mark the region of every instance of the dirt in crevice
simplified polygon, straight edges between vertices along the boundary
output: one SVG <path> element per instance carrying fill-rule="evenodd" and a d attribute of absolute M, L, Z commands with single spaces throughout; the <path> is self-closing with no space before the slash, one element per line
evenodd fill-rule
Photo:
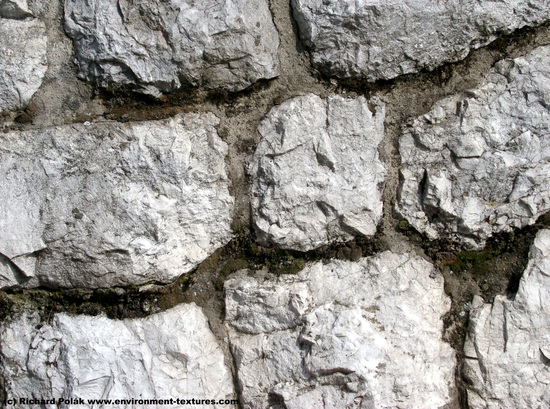
<path fill-rule="evenodd" d="M 369 238 L 359 236 L 346 243 L 339 243 L 306 252 L 293 251 L 258 245 L 252 233 L 246 228 L 238 226 L 235 237 L 225 246 L 216 251 L 191 272 L 183 275 L 171 284 L 165 285 L 154 283 L 135 286 L 99 289 L 50 289 L 46 288 L 28 289 L 17 289 L 0 291 L 0 319 L 5 319 L 17 311 L 30 308 L 41 313 L 43 321 L 48 322 L 53 314 L 61 312 L 94 316 L 101 314 L 113 319 L 138 318 L 171 308 L 181 303 L 192 302 L 210 311 L 223 312 L 223 288 L 225 280 L 234 273 L 243 269 L 258 270 L 263 269 L 275 275 L 295 274 L 303 269 L 306 263 L 321 260 L 341 259 L 355 261 L 362 257 L 375 254 L 383 250 L 388 246 L 379 235 Z M 218 314 L 217 321 L 223 320 L 223 314 Z"/>
<path fill-rule="evenodd" d="M 483 250 L 475 251 L 464 250 L 452 243 L 444 241 L 432 241 L 424 240 L 417 232 L 408 232 L 421 241 L 426 253 L 431 256 L 445 279 L 445 292 L 452 300 L 451 309 L 444 318 L 444 338 L 456 351 L 457 361 L 456 384 L 460 408 L 464 409 L 468 408 L 466 387 L 467 383 L 462 374 L 464 362 L 463 348 L 468 329 L 468 325 L 472 299 L 476 295 L 482 297 L 486 303 L 492 303 L 496 295 L 506 295 L 510 300 L 514 298 L 519 286 L 519 282 L 527 265 L 529 250 L 538 231 L 550 228 L 550 213 L 540 217 L 536 224 L 508 233 L 498 234 L 488 240 L 487 244 Z"/>

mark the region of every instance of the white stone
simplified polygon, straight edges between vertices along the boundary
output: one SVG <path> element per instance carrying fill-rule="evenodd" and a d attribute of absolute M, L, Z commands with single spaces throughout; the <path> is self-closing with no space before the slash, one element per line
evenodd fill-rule
<path fill-rule="evenodd" d="M 384 135 L 385 106 L 376 97 L 369 101 L 362 97 L 348 99 L 337 96 L 322 99 L 316 95 L 310 94 L 289 100 L 271 110 L 258 128 L 262 138 L 253 156 L 249 172 L 253 179 L 252 190 L 252 210 L 259 240 L 265 243 L 278 245 L 282 248 L 305 251 L 334 242 L 351 240 L 354 234 L 373 235 L 382 216 L 382 196 L 385 180 L 386 168 L 379 158 L 377 148 Z"/>
<path fill-rule="evenodd" d="M 207 88 L 234 91 L 242 90 L 258 80 L 276 77 L 280 73 L 277 52 L 279 41 L 266 0 L 233 0 L 221 2 L 214 0 L 150 0 L 144 1 L 112 0 L 65 0 L 65 29 L 74 42 L 80 76 L 102 87 L 126 87 L 155 96 L 178 89 L 182 86 L 203 86 Z"/>
<path fill-rule="evenodd" d="M 226 317 L 241 395 L 242 408 L 249 409 L 284 407 L 288 409 L 317 408 L 437 408 L 451 403 L 454 393 L 455 355 L 450 346 L 442 341 L 443 315 L 450 309 L 450 301 L 443 291 L 443 277 L 439 274 L 432 279 L 433 266 L 419 257 L 388 252 L 362 259 L 358 262 L 335 261 L 310 264 L 296 276 L 264 277 L 250 276 L 244 271 L 226 282 Z"/>
<path fill-rule="evenodd" d="M 476 308 L 471 312 L 469 329 L 464 348 L 465 360 L 464 373 L 467 381 L 469 408 L 477 409 L 547 408 L 550 404 L 550 230 L 543 230 L 538 233 L 530 251 L 528 264 L 521 279 L 518 292 L 513 300 L 503 296 L 496 296 L 492 304 L 483 304 L 478 298 Z"/>
<path fill-rule="evenodd" d="M 466 57 L 470 50 L 486 45 L 501 35 L 509 34 L 521 27 L 538 25 L 550 19 L 550 8 L 547 0 L 513 0 L 509 1 L 477 0 L 407 0 L 395 1 L 349 0 L 330 1 L 314 0 L 291 0 L 294 16 L 298 25 L 302 41 L 310 49 L 312 64 L 325 74 L 342 78 L 365 79 L 369 81 L 393 78 L 404 74 L 417 72 L 423 69 L 432 69 L 446 62 L 458 61 Z"/>
<path fill-rule="evenodd" d="M 537 48 L 525 57 L 500 61 L 479 87 L 438 101 L 429 113 L 416 119 L 404 130 L 399 147 L 402 161 L 401 182 L 396 209 L 414 228 L 432 238 L 449 237 L 474 248 L 481 248 L 492 234 L 533 224 L 539 216 L 550 210 L 550 67 L 550 46 Z"/>
<path fill-rule="evenodd" d="M 81 124 L 68 125 L 31 131 L 5 133 L 0 141 L 0 253 L 18 267 L 21 277 L 16 277 L 0 262 L 0 287 L 10 286 L 17 282 L 23 286 L 77 287 L 94 288 L 157 282 L 166 283 L 191 270 L 218 248 L 226 244 L 232 236 L 230 228 L 234 198 L 228 193 L 229 182 L 224 165 L 228 147 L 218 136 L 215 128 L 219 121 L 213 114 L 184 114 L 168 120 L 128 123 L 104 122 L 86 126 Z"/>
<path fill-rule="evenodd" d="M 26 107 L 35 93 L 40 87 L 47 69 L 47 43 L 46 28 L 44 23 L 36 19 L 17 20 L 0 18 L 0 112 L 13 111 Z"/>
<path fill-rule="evenodd" d="M 224 355 L 201 309 L 194 304 L 183 304 L 170 310 L 141 319 L 112 320 L 105 317 L 75 316 L 56 314 L 50 324 L 41 324 L 37 314 L 26 314 L 9 323 L 3 323 L 0 329 L 0 372 L 4 380 L 5 391 L 9 399 L 29 398 L 58 399 L 83 399 L 86 405 L 20 405 L 29 408 L 86 408 L 99 407 L 88 403 L 88 399 L 235 399 L 231 373 L 224 361 Z M 132 408 L 145 406 L 128 403 L 108 406 L 122 408 Z M 166 407 L 183 408 L 187 405 L 159 405 L 146 406 L 158 408 Z M 215 405 L 194 405 L 200 408 L 211 408 Z M 229 405 L 217 405 L 224 408 L 234 407 Z"/>

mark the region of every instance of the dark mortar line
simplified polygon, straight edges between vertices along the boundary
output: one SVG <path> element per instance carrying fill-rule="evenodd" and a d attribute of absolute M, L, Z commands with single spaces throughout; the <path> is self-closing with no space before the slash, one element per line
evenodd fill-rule
<path fill-rule="evenodd" d="M 338 94 L 355 93 L 369 97 L 390 91 L 401 86 L 419 84 L 426 82 L 445 90 L 447 81 L 453 71 L 466 68 L 477 55 L 486 53 L 495 54 L 492 59 L 494 63 L 499 60 L 512 57 L 515 53 L 504 48 L 516 47 L 530 49 L 542 44 L 536 44 L 536 36 L 550 28 L 550 22 L 534 27 L 526 27 L 519 29 L 508 35 L 498 38 L 486 46 L 471 50 L 466 58 L 456 62 L 445 63 L 431 71 L 423 70 L 417 73 L 403 75 L 393 79 L 370 82 L 363 80 L 345 80 L 323 75 L 310 64 L 308 73 L 319 85 L 327 90 Z M 134 106 L 146 104 L 147 108 L 146 112 L 138 112 L 143 120 L 168 118 L 177 113 L 184 112 L 207 103 L 229 105 L 237 101 L 249 98 L 259 92 L 272 88 L 274 83 L 281 82 L 281 76 L 270 79 L 262 79 L 243 90 L 235 92 L 214 90 L 205 91 L 196 87 L 180 89 L 156 99 L 129 89 L 116 89 L 94 88 L 93 92 L 103 100 L 109 109 L 103 114 L 104 118 L 125 121 L 134 120 L 124 116 L 134 114 L 141 109 Z M 297 40 L 297 44 L 301 44 L 297 27 L 290 8 L 289 16 Z M 26 129 L 25 124 L 17 124 L 7 125 L 0 121 L 0 127 L 4 126 L 10 129 Z M 18 111 L 20 116 L 23 112 L 29 115 L 26 108 Z M 298 50 L 299 53 L 310 53 L 306 50 Z M 334 80 L 338 85 L 334 91 Z M 77 118 L 74 122 L 85 122 Z M 78 79 L 84 85 L 89 85 L 82 80 Z M 270 12 L 274 15 L 271 3 Z M 89 121 L 98 117 L 84 119 Z M 129 110 L 124 108 L 133 105 Z M 454 93 L 450 89 L 447 94 Z M 151 106 L 157 108 L 151 111 Z"/>
<path fill-rule="evenodd" d="M 134 302 L 155 304 L 151 300 L 160 298 L 175 291 L 183 295 L 193 290 L 193 285 L 202 274 L 208 271 L 215 273 L 217 277 L 214 283 L 218 291 L 222 291 L 223 283 L 234 272 L 244 269 L 254 270 L 263 267 L 268 267 L 270 273 L 277 275 L 292 274 L 301 270 L 306 262 L 327 261 L 335 258 L 354 261 L 363 256 L 372 255 L 387 248 L 382 235 L 378 234 L 372 238 L 358 237 L 346 243 L 338 243 L 306 252 L 280 249 L 276 247 L 259 245 L 255 241 L 255 236 L 245 227 L 227 244 L 219 249 L 190 272 L 182 275 L 173 282 L 168 284 L 155 283 L 95 289 L 78 288 L 74 289 L 59 289 L 44 287 L 25 289 L 7 289 L 0 292 L 0 304 L 3 308 L 1 319 L 15 312 L 12 308 L 30 306 L 41 313 L 43 320 L 47 321 L 46 317 L 59 312 L 66 312 L 72 314 L 97 315 L 104 312 L 109 318 L 119 319 L 144 317 L 173 307 L 160 308 L 145 312 L 134 306 L 129 311 L 121 311 L 118 307 Z M 156 287 L 152 290 L 139 290 L 144 287 L 151 284 Z"/>

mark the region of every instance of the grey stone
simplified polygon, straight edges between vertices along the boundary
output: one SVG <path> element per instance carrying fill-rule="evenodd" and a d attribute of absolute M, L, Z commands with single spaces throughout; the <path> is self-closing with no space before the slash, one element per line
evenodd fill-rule
<path fill-rule="evenodd" d="M 20 19 L 32 16 L 27 4 L 27 0 L 0 0 L 0 17 L 7 18 Z"/>
<path fill-rule="evenodd" d="M 194 304 L 182 304 L 170 310 L 141 319 L 112 320 L 105 317 L 75 316 L 56 314 L 50 323 L 41 324 L 37 314 L 25 314 L 9 323 L 3 323 L 0 328 L 0 371 L 8 398 L 17 400 L 21 398 L 83 400 L 86 405 L 56 404 L 35 404 L 14 406 L 36 409 L 43 408 L 52 409 L 60 407 L 99 407 L 88 403 L 88 399 L 196 399 L 234 399 L 234 393 L 231 372 L 224 363 L 224 356 L 202 310 Z M 144 405 L 127 401 L 114 406 L 121 408 L 150 407 L 176 407 L 176 405 Z M 195 405 L 200 408 L 213 407 L 209 405 Z M 219 405 L 224 408 L 233 407 L 229 405 Z"/>
<path fill-rule="evenodd" d="M 530 251 L 528 264 L 521 279 L 518 291 L 513 299 L 498 295 L 492 303 L 485 303 L 478 296 L 473 303 L 475 307 L 471 313 L 469 329 L 464 348 L 464 374 L 467 380 L 468 402 L 471 409 L 545 408 L 550 406 L 550 236 L 550 230 L 543 230 L 538 233 Z"/>
<path fill-rule="evenodd" d="M 226 244 L 232 236 L 230 229 L 234 199 L 228 192 L 229 182 L 225 168 L 226 144 L 218 137 L 215 127 L 219 121 L 213 114 L 184 114 L 169 120 L 127 123 L 76 124 L 23 132 L 8 132 L 0 141 L 0 253 L 18 267 L 19 276 L 12 274 L 13 267 L 0 262 L 0 287 L 17 285 L 35 286 L 95 288 L 156 282 L 166 283 L 194 268 L 216 249 Z"/>
<path fill-rule="evenodd" d="M 377 148 L 384 135 L 385 106 L 376 97 L 369 101 L 362 97 L 348 99 L 337 96 L 322 99 L 316 95 L 310 94 L 289 100 L 271 110 L 258 129 L 263 138 L 254 153 L 249 171 L 253 178 L 252 191 L 252 210 L 259 240 L 264 243 L 275 244 L 283 248 L 305 251 L 334 242 L 351 240 L 354 234 L 373 236 L 382 215 L 382 194 L 387 170 L 379 158 Z"/>
<path fill-rule="evenodd" d="M 242 408 L 249 409 L 284 407 L 288 409 L 317 408 L 438 408 L 451 403 L 454 392 L 455 355 L 451 347 L 442 340 L 443 323 L 442 316 L 450 309 L 450 300 L 444 293 L 442 275 L 430 278 L 434 267 L 424 259 L 406 254 L 395 254 L 388 251 L 372 257 L 361 259 L 357 262 L 337 261 L 309 263 L 298 275 L 274 277 L 249 276 L 245 270 L 225 283 L 226 299 L 226 318 L 241 396 Z"/>
<path fill-rule="evenodd" d="M 342 78 L 365 79 L 369 81 L 393 78 L 404 74 L 417 72 L 423 69 L 432 69 L 446 62 L 453 62 L 465 58 L 470 50 L 486 45 L 501 35 L 508 34 L 521 27 L 538 25 L 550 19 L 550 8 L 547 0 L 522 0 L 504 1 L 482 0 L 447 0 L 443 1 L 421 0 L 388 1 L 352 0 L 328 1 L 316 0 L 292 0 L 293 12 L 299 28 L 301 39 L 310 50 L 312 64 L 325 74 Z"/>
<path fill-rule="evenodd" d="M 276 77 L 280 73 L 277 52 L 279 41 L 266 0 L 237 0 L 221 3 L 215 0 L 196 1 L 190 0 L 116 0 L 65 0 L 65 30 L 74 42 L 80 77 L 102 87 L 125 87 L 156 96 L 173 91 L 183 86 L 203 86 L 207 88 L 234 91 L 242 90 L 258 80 Z"/>
<path fill-rule="evenodd" d="M 26 107 L 35 93 L 40 87 L 47 69 L 47 43 L 46 28 L 44 23 L 36 19 L 17 20 L 0 18 L 0 112 L 13 111 Z"/>
<path fill-rule="evenodd" d="M 474 248 L 481 248 L 492 234 L 533 224 L 539 216 L 550 210 L 550 94 L 550 47 L 539 47 L 523 58 L 499 61 L 478 88 L 443 99 L 435 104 L 429 113 L 412 121 L 401 136 L 399 148 L 402 162 L 400 190 L 396 209 L 411 225 L 431 238 L 449 237 Z"/>

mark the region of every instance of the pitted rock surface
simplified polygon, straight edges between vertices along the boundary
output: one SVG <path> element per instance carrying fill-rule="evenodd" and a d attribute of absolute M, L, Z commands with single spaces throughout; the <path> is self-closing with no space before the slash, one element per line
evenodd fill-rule
<path fill-rule="evenodd" d="M 550 383 L 550 230 L 540 230 L 530 250 L 529 261 L 521 279 L 518 291 L 512 300 L 504 296 L 496 296 L 492 304 L 486 304 L 478 297 L 475 302 L 476 308 L 470 313 L 470 325 L 464 348 L 465 361 L 464 374 L 467 379 L 468 401 L 470 409 L 525 408 L 541 408 L 550 406 L 550 391 L 548 387 Z"/>
<path fill-rule="evenodd" d="M 238 91 L 246 88 L 258 80 L 274 78 L 280 73 L 277 52 L 279 41 L 266 0 L 234 0 L 222 2 L 214 0 L 195 1 L 191 0 L 115 0 L 65 0 L 65 30 L 74 42 L 80 77 L 104 88 L 124 87 L 155 96 L 187 86 Z"/>
<path fill-rule="evenodd" d="M 379 159 L 377 148 L 383 137 L 385 110 L 383 103 L 374 97 L 370 102 L 363 97 L 349 99 L 336 96 L 323 99 L 316 95 L 310 94 L 289 100 L 271 110 L 258 129 L 263 138 L 254 153 L 249 171 L 253 178 L 252 193 L 252 209 L 258 237 L 263 243 L 276 244 L 282 248 L 306 251 L 334 242 L 351 240 L 354 234 L 373 236 L 382 215 L 382 196 L 387 168 Z"/>
<path fill-rule="evenodd" d="M 402 180 L 396 209 L 412 226 L 432 239 L 448 236 L 473 248 L 481 248 L 492 234 L 533 224 L 539 216 L 550 210 L 550 94 L 550 47 L 539 47 L 523 58 L 499 61 L 480 87 L 459 95 L 446 98 L 436 103 L 428 114 L 414 120 L 405 130 L 400 140 L 401 172 Z"/>
<path fill-rule="evenodd" d="M 218 137 L 215 127 L 219 121 L 213 114 L 184 114 L 168 120 L 127 123 L 76 124 L 23 132 L 9 132 L 0 139 L 0 227 L 0 286 L 35 286 L 96 288 L 157 282 L 166 283 L 191 270 L 218 248 L 226 244 L 232 236 L 230 228 L 233 204 L 224 162 L 228 146 Z"/>
<path fill-rule="evenodd" d="M 443 293 L 443 276 L 434 274 L 434 266 L 419 257 L 386 251 L 376 256 L 362 259 L 355 263 L 345 261 L 317 262 L 309 265 L 296 276 L 262 277 L 258 274 L 250 277 L 245 270 L 226 282 L 226 315 L 231 346 L 235 361 L 243 408 L 267 408 L 276 403 L 289 409 L 314 408 L 374 408 L 381 407 L 402 408 L 441 407 L 451 402 L 454 388 L 455 356 L 450 346 L 442 341 L 443 315 L 450 309 L 450 299 Z"/>
<path fill-rule="evenodd" d="M 26 107 L 35 93 L 40 88 L 47 69 L 47 44 L 46 27 L 44 23 L 37 19 L 26 19 L 22 20 L 16 19 L 0 18 L 0 112 L 15 111 Z M 11 16 L 12 14 L 0 9 L 1 15 Z"/>
<path fill-rule="evenodd" d="M 26 314 L 9 323 L 3 323 L 0 328 L 0 369 L 8 397 L 19 402 L 19 398 L 56 399 L 74 400 L 83 399 L 86 405 L 65 405 L 69 407 L 94 407 L 88 399 L 210 399 L 233 399 L 234 393 L 231 372 L 224 363 L 224 356 L 202 310 L 194 304 L 182 304 L 170 310 L 141 319 L 112 320 L 101 316 L 70 316 L 64 313 L 54 315 L 51 324 L 41 324 L 37 314 Z M 37 404 L 20 407 L 55 409 L 60 406 L 54 404 L 44 405 Z M 116 407 L 131 408 L 147 406 L 128 403 Z M 195 405 L 202 409 L 212 405 Z M 149 407 L 159 407 L 171 405 L 152 405 Z M 227 409 L 231 405 L 219 405 Z"/>
<path fill-rule="evenodd" d="M 323 1 L 319 0 L 292 0 L 293 12 L 299 28 L 301 39 L 310 50 L 312 64 L 325 74 L 345 79 L 365 79 L 369 81 L 392 78 L 426 69 L 430 70 L 446 62 L 454 62 L 465 58 L 470 51 L 490 43 L 500 35 L 508 34 L 521 27 L 538 25 L 550 19 L 550 8 L 547 0 L 523 0 L 503 1 L 481 0 L 447 0 L 443 1 L 421 0 L 387 1 L 357 0 Z"/>

